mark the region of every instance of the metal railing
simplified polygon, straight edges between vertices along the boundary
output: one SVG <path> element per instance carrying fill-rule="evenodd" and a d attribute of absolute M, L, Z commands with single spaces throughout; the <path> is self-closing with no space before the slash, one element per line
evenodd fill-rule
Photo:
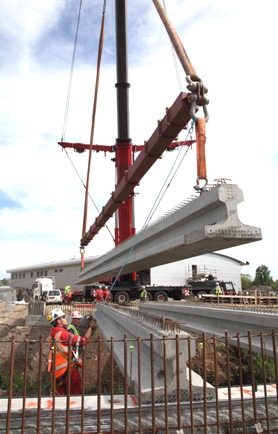
<path fill-rule="evenodd" d="M 0 370 L 0 433 L 26 434 L 39 433 L 137 433 L 244 433 L 278 433 L 278 415 L 277 411 L 278 397 L 277 333 L 274 329 L 271 334 L 274 358 L 267 357 L 264 348 L 264 335 L 260 334 L 261 352 L 259 356 L 251 352 L 253 335 L 248 334 L 249 349 L 241 350 L 240 345 L 241 335 L 236 336 L 237 343 L 234 347 L 229 344 L 230 336 L 226 333 L 219 341 L 219 336 L 208 337 L 205 333 L 195 337 L 175 335 L 171 338 L 157 339 L 152 333 L 149 338 L 149 366 L 142 366 L 142 338 L 129 340 L 126 335 L 120 340 L 103 340 L 100 334 L 94 333 L 88 345 L 83 348 L 81 378 L 83 391 L 81 395 L 70 395 L 70 385 L 65 396 L 58 396 L 55 391 L 57 387 L 55 378 L 51 378 L 46 370 L 50 344 L 47 328 L 44 336 L 36 336 L 36 330 L 25 338 L 13 336 L 6 339 L 1 339 Z M 168 348 L 175 346 L 175 388 L 169 391 L 168 378 L 172 375 L 167 362 Z M 159 380 L 163 385 L 158 392 L 154 368 L 156 361 L 156 350 L 159 345 L 164 356 L 164 362 L 161 367 Z M 119 370 L 115 356 L 117 345 L 122 349 L 123 371 Z M 187 366 L 181 366 L 181 349 L 185 345 L 189 355 Z M 196 355 L 191 353 L 193 338 L 196 346 Z M 142 376 L 148 370 L 148 382 L 143 382 Z M 134 378 L 139 387 L 133 391 Z M 183 380 L 186 375 L 187 388 Z M 71 350 L 71 341 L 67 342 Z M 70 357 L 68 364 L 73 364 Z"/>
<path fill-rule="evenodd" d="M 217 303 L 207 303 L 193 300 L 189 304 L 194 306 L 195 304 L 198 308 L 223 310 L 255 313 L 267 315 L 278 316 L 278 304 L 261 305 L 259 304 L 231 304 L 221 303 L 221 300 Z"/>

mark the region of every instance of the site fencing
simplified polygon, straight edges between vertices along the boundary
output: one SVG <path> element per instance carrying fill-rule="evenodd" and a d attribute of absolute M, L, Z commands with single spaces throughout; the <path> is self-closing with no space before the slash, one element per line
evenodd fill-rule
<path fill-rule="evenodd" d="M 84 316 L 96 311 L 95 307 L 95 303 L 77 303 L 77 302 L 69 304 L 57 304 L 55 303 L 47 304 L 43 301 L 31 301 L 28 306 L 28 315 L 37 315 L 46 316 L 52 309 L 59 308 L 63 310 L 65 314 L 70 315 L 74 310 L 78 310 Z"/>
<path fill-rule="evenodd" d="M 60 433 L 181 433 L 185 434 L 206 433 L 278 433 L 278 379 L 277 356 L 277 332 L 273 330 L 271 336 L 273 344 L 273 359 L 268 358 L 264 349 L 264 335 L 260 333 L 261 355 L 252 353 L 252 340 L 255 336 L 248 333 L 249 350 L 242 350 L 240 343 L 243 336 L 236 335 L 237 346 L 230 346 L 228 335 L 208 337 L 206 335 L 181 337 L 177 332 L 174 338 L 157 339 L 153 334 L 149 338 L 149 366 L 143 366 L 142 339 L 129 340 L 126 334 L 122 340 L 105 340 L 95 331 L 89 343 L 82 351 L 81 379 L 83 392 L 80 396 L 70 395 L 70 380 L 65 397 L 56 394 L 56 380 L 47 373 L 47 364 L 50 346 L 49 331 L 38 337 L 35 326 L 27 337 L 12 336 L 1 339 L 0 372 L 0 431 L 7 434 Z M 164 384 L 158 391 L 154 367 L 158 361 L 157 354 L 159 350 L 163 355 L 163 363 L 161 367 L 159 382 Z M 168 356 L 170 346 L 174 351 L 175 373 L 169 371 Z M 121 371 L 118 366 L 115 356 L 117 345 L 122 349 Z M 188 352 L 187 366 L 182 366 L 182 349 L 185 345 Z M 174 375 L 175 389 L 168 390 L 169 378 Z M 143 372 L 148 369 L 148 384 L 142 381 Z M 192 341 L 196 350 L 192 355 Z M 73 361 L 70 356 L 68 363 L 70 367 Z M 134 379 L 138 386 L 134 391 Z"/>

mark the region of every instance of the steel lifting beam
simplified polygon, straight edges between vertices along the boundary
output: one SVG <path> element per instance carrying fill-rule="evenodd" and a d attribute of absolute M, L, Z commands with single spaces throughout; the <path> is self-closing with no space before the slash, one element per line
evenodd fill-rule
<path fill-rule="evenodd" d="M 69 148 L 74 149 L 77 153 L 82 153 L 86 150 L 90 150 L 90 148 L 94 151 L 98 152 L 103 151 L 104 153 L 109 152 L 115 152 L 116 148 L 115 145 L 110 146 L 108 145 L 97 145 L 99 144 L 94 145 L 86 144 L 75 142 L 76 143 L 70 142 L 64 142 L 62 141 L 57 143 L 63 148 Z M 166 149 L 166 151 L 171 151 L 179 147 L 180 146 L 189 146 L 193 145 L 196 141 L 197 140 L 187 140 L 185 141 L 172 141 Z M 139 152 L 143 150 L 144 146 L 145 145 L 138 145 L 132 144 L 132 152 Z"/>
<path fill-rule="evenodd" d="M 184 129 L 190 120 L 190 113 L 191 105 L 188 100 L 189 94 L 181 92 L 171 107 L 166 110 L 166 114 L 162 120 L 158 122 L 158 125 L 131 167 L 126 171 L 125 175 L 121 180 L 112 194 L 111 197 L 93 224 L 81 240 L 81 246 L 85 247 L 108 221 L 123 202 L 133 191 L 143 177 L 178 135 L 182 129 Z"/>

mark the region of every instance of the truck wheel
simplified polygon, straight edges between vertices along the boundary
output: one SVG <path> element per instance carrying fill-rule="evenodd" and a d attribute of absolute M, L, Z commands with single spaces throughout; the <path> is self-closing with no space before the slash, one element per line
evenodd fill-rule
<path fill-rule="evenodd" d="M 153 299 L 153 297 L 151 293 L 147 291 L 147 299 L 148 301 L 152 301 Z"/>
<path fill-rule="evenodd" d="M 82 302 L 83 301 L 83 297 L 81 296 L 76 296 L 74 300 L 74 301 L 78 302 Z"/>
<path fill-rule="evenodd" d="M 157 301 L 164 302 L 162 301 L 167 301 L 168 299 L 168 298 L 167 294 L 163 291 L 159 291 L 154 294 L 154 300 Z"/>
<path fill-rule="evenodd" d="M 129 302 L 130 299 L 128 293 L 124 291 L 122 291 L 115 294 L 115 302 L 121 304 L 123 304 Z"/>

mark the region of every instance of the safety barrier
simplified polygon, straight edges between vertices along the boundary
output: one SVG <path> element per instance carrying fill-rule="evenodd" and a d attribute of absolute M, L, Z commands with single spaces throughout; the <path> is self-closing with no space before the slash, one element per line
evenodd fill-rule
<path fill-rule="evenodd" d="M 70 305 L 64 304 L 58 304 L 54 303 L 48 304 L 46 306 L 46 303 L 42 301 L 30 301 L 29 305 L 28 306 L 28 314 L 31 315 L 47 315 L 52 309 L 59 308 L 63 310 L 66 314 L 70 315 L 72 311 L 77 310 L 81 312 L 83 316 L 88 314 L 91 312 L 95 311 L 95 304 L 93 303 L 79 303 L 77 302 L 69 304 Z"/>
<path fill-rule="evenodd" d="M 273 345 L 273 359 L 267 356 L 264 349 L 264 335 L 260 334 L 261 352 L 259 356 L 252 352 L 252 335 L 248 333 L 249 348 L 241 351 L 240 345 L 241 335 L 236 336 L 236 345 L 231 347 L 229 335 L 208 337 L 205 333 L 194 338 L 181 335 L 159 338 L 151 334 L 145 338 L 128 339 L 126 335 L 120 340 L 112 338 L 105 339 L 95 331 L 88 345 L 82 352 L 83 368 L 82 372 L 83 395 L 70 395 L 68 387 L 66 396 L 58 396 L 52 392 L 55 388 L 55 381 L 51 381 L 46 369 L 50 343 L 47 336 L 49 330 L 42 336 L 37 336 L 35 326 L 27 338 L 8 337 L 0 340 L 1 347 L 0 362 L 1 371 L 0 382 L 1 393 L 0 404 L 0 432 L 28 434 L 39 433 L 67 434 L 72 433 L 189 433 L 242 433 L 259 432 L 278 433 L 278 415 L 277 410 L 278 396 L 277 334 L 274 329 L 270 335 Z M 150 403 L 142 404 L 142 369 L 149 369 Z M 168 393 L 169 379 L 167 359 L 169 355 L 176 365 L 175 386 L 171 385 L 171 398 Z M 157 374 L 156 365 L 158 345 L 161 349 L 160 354 L 164 362 L 159 374 L 162 385 L 159 392 L 159 403 L 156 386 Z M 143 347 L 142 340 L 147 342 L 151 362 L 148 367 L 142 367 L 141 363 Z M 201 389 L 199 397 L 194 393 L 193 378 L 197 373 L 201 379 Z M 121 349 L 123 362 L 123 373 L 118 368 L 114 358 L 119 347 Z M 188 357 L 186 369 L 180 369 L 185 362 L 182 348 L 187 349 Z M 187 379 L 187 394 L 184 393 L 184 378 Z M 136 393 L 133 388 L 135 378 L 138 386 Z M 194 353 L 191 349 L 194 341 Z M 215 393 L 211 395 L 211 388 Z"/>

